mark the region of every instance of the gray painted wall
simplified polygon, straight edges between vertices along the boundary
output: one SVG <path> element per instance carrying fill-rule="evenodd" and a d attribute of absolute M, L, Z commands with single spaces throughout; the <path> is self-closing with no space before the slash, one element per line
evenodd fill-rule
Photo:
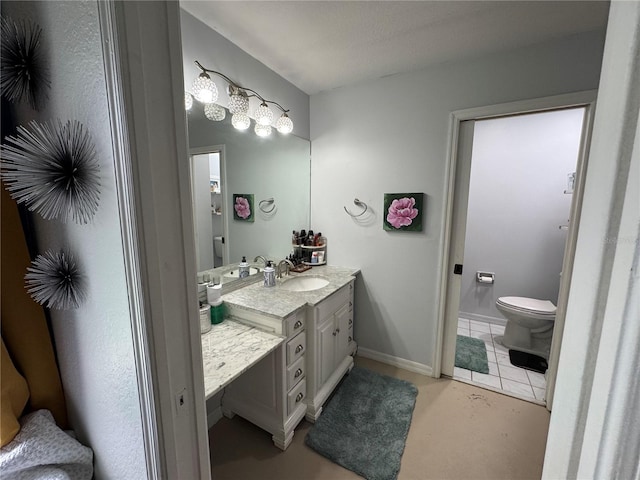
<path fill-rule="evenodd" d="M 2 2 L 2 13 L 15 19 L 30 18 L 43 28 L 42 44 L 50 69 L 51 88 L 46 108 L 37 113 L 22 107 L 17 115 L 19 123 L 24 124 L 31 119 L 42 121 L 58 118 L 62 120 L 77 119 L 89 130 L 96 147 L 96 157 L 100 164 L 101 197 L 99 207 L 92 224 L 86 225 L 43 220 L 35 214 L 39 252 L 67 247 L 76 255 L 86 279 L 87 301 L 78 310 L 51 311 L 56 348 L 71 426 L 81 442 L 94 450 L 95 478 L 147 478 L 138 393 L 117 200 L 115 189 L 115 175 L 98 14 L 96 2 L 57 1 L 53 2 Z"/>
<path fill-rule="evenodd" d="M 502 296 L 519 296 L 557 301 L 567 230 L 558 229 L 560 225 L 567 225 L 572 196 L 563 192 L 567 189 L 567 174 L 575 172 L 580 140 L 584 108 L 477 121 L 474 132 L 463 273 L 459 311 L 462 318 L 505 321 L 495 306 L 495 301 Z M 495 272 L 495 283 L 491 285 L 476 283 L 476 271 Z"/>
<path fill-rule="evenodd" d="M 185 11 L 181 10 L 182 39 L 185 89 L 189 89 L 200 71 L 193 62 L 197 60 L 206 68 L 221 72 L 242 86 L 251 88 L 267 99 L 275 101 L 291 111 L 289 115 L 294 123 L 293 134 L 309 140 L 309 96 L 232 43 Z M 220 95 L 218 103 L 226 107 L 229 98 L 225 92 L 227 83 L 212 74 L 212 78 L 218 87 Z M 250 113 L 259 105 L 257 99 L 251 98 Z M 275 118 L 279 117 L 277 108 L 273 108 Z M 201 108 L 198 102 L 194 102 L 194 108 Z"/>
<path fill-rule="evenodd" d="M 328 237 L 331 264 L 359 267 L 362 272 L 356 286 L 356 315 L 355 336 L 361 347 L 431 367 L 434 358 L 441 269 L 445 196 L 445 169 L 449 139 L 449 114 L 456 110 L 597 88 L 603 50 L 604 32 L 592 32 L 512 51 L 459 62 L 439 65 L 421 71 L 391 76 L 311 96 L 312 184 L 312 224 Z M 424 191 L 426 204 L 423 233 L 385 232 L 382 228 L 383 193 Z M 343 206 L 352 207 L 354 196 L 367 203 L 371 211 L 358 223 L 343 212 Z"/>

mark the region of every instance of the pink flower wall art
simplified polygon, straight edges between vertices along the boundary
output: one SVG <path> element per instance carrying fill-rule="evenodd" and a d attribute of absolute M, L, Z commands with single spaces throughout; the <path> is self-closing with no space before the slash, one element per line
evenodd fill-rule
<path fill-rule="evenodd" d="M 233 194 L 233 209 L 234 207 L 233 216 L 234 220 L 253 222 L 254 221 L 253 208 L 254 203 L 253 200 L 254 194 Z"/>
<path fill-rule="evenodd" d="M 422 231 L 422 225 L 423 193 L 402 193 L 398 194 L 384 194 L 384 209 L 385 215 L 383 223 L 384 230 L 395 231 Z"/>

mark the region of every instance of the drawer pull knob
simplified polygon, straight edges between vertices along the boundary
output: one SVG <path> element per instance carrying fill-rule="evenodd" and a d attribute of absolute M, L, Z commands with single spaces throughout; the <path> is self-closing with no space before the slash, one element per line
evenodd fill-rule
<path fill-rule="evenodd" d="M 295 348 L 295 352 L 296 354 L 302 352 L 304 348 L 303 345 L 299 344 L 301 345 L 299 345 Z"/>
<path fill-rule="evenodd" d="M 301 391 L 296 397 L 296 403 L 300 402 L 304 397 L 304 395 Z"/>
<path fill-rule="evenodd" d="M 294 376 L 296 378 L 300 376 L 303 372 L 301 368 L 298 368 L 295 373 Z"/>
<path fill-rule="evenodd" d="M 348 342 L 351 342 L 352 341 L 352 337 L 350 336 L 349 335 Z"/>
<path fill-rule="evenodd" d="M 294 325 L 294 329 L 298 329 L 302 326 L 302 322 L 299 320 L 297 321 L 296 321 Z"/>
<path fill-rule="evenodd" d="M 353 324 L 353 320 L 351 319 L 349 319 L 349 325 L 352 325 Z"/>
<path fill-rule="evenodd" d="M 354 304 L 350 301 L 349 304 L 350 307 Z"/>

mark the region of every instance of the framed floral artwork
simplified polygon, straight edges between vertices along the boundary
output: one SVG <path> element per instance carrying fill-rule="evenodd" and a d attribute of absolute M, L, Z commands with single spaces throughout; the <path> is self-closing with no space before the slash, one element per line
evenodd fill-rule
<path fill-rule="evenodd" d="M 424 193 L 388 193 L 384 195 L 384 206 L 383 229 L 390 231 L 409 231 L 418 232 L 423 230 L 423 207 Z"/>
<path fill-rule="evenodd" d="M 245 221 L 250 222 L 254 222 L 254 194 L 233 194 L 233 216 L 234 220 Z"/>

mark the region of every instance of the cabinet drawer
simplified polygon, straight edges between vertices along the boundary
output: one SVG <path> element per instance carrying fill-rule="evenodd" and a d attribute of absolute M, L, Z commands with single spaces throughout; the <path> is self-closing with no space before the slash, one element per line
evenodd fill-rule
<path fill-rule="evenodd" d="M 304 354 L 306 350 L 306 337 L 304 331 L 292 339 L 286 344 L 286 349 L 287 365 L 290 365 L 294 362 Z"/>
<path fill-rule="evenodd" d="M 304 311 L 301 311 L 291 315 L 285 319 L 286 326 L 285 329 L 286 336 L 289 338 L 304 330 L 305 326 L 305 315 Z"/>
<path fill-rule="evenodd" d="M 305 377 L 306 373 L 305 361 L 305 357 L 303 356 L 296 360 L 293 364 L 287 368 L 287 392 L 301 380 Z"/>
<path fill-rule="evenodd" d="M 316 306 L 317 319 L 322 320 L 328 316 L 333 314 L 342 306 L 346 304 L 352 303 L 352 284 L 349 283 L 333 294 Z"/>
<path fill-rule="evenodd" d="M 303 380 L 287 394 L 287 402 L 288 408 L 287 415 L 291 415 L 297 406 L 302 404 L 303 401 L 306 396 L 306 380 Z"/>

